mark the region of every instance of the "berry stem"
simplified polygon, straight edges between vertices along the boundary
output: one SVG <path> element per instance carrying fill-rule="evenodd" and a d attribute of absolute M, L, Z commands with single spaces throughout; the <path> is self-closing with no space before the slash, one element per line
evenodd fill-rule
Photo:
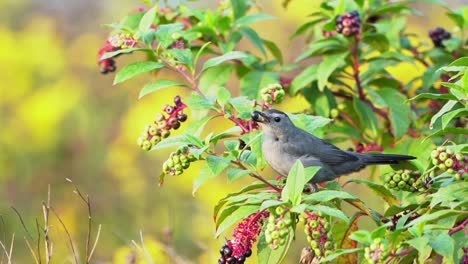
<path fill-rule="evenodd" d="M 468 224 L 468 219 L 465 219 L 462 223 L 456 226 L 450 230 L 448 234 L 451 235 L 452 235 L 459 231 L 464 229 Z M 467 230 L 464 231 L 467 232 Z"/>

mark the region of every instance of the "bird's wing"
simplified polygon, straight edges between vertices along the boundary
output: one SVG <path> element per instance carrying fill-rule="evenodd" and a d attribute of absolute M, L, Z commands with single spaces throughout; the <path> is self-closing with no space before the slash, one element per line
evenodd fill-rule
<path fill-rule="evenodd" d="M 284 151 L 298 158 L 305 159 L 316 159 L 325 164 L 330 165 L 336 165 L 341 164 L 345 162 L 352 161 L 357 161 L 359 158 L 353 155 L 338 148 L 330 143 L 316 137 L 302 130 L 298 130 L 300 131 L 292 138 L 288 140 L 295 143 L 284 144 Z"/>

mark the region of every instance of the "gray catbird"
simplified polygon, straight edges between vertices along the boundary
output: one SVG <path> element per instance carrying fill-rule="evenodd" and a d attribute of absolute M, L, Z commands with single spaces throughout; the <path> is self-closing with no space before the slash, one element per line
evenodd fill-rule
<path fill-rule="evenodd" d="M 332 144 L 314 136 L 303 130 L 295 126 L 286 114 L 278 110 L 271 109 L 264 112 L 256 111 L 252 112 L 252 119 L 261 124 L 263 131 L 263 137 L 262 150 L 266 160 L 272 168 L 283 176 L 287 176 L 293 164 L 298 158 L 305 167 L 312 166 L 320 166 L 321 168 L 313 178 L 310 183 L 314 184 L 329 181 L 346 174 L 359 171 L 368 165 L 391 164 L 395 164 L 401 161 L 416 159 L 412 156 L 389 154 L 367 154 L 341 150 Z"/>

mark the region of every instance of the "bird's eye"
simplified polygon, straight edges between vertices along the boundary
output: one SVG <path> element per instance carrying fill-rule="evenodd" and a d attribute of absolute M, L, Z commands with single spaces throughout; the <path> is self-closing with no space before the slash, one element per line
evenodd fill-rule
<path fill-rule="evenodd" d="M 281 120 L 281 118 L 279 117 L 275 117 L 274 120 L 276 122 L 280 122 Z"/>

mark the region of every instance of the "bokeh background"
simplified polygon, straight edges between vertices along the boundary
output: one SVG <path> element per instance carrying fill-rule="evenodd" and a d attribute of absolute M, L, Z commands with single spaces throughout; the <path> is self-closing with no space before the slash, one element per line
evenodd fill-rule
<path fill-rule="evenodd" d="M 220 198 L 253 180 L 247 178 L 228 185 L 225 177 L 219 177 L 208 182 L 193 197 L 192 182 L 199 168 L 195 164 L 182 176 L 167 179 L 164 187 L 158 188 L 157 181 L 161 164 L 172 150 L 145 153 L 136 144 L 137 137 L 164 104 L 170 102 L 175 95 L 185 93 L 179 90 L 166 90 L 137 100 L 139 89 L 152 77 L 144 76 L 117 86 L 112 86 L 113 75 L 100 75 L 97 63 L 97 51 L 107 38 L 108 30 L 100 25 L 118 20 L 130 11 L 143 5 L 137 0 L 112 1 L 108 0 L 0 0 L 0 239 L 6 247 L 10 247 L 13 233 L 15 237 L 13 248 L 13 263 L 35 263 L 23 239 L 29 235 L 11 206 L 19 212 L 35 244 L 37 236 L 36 219 L 42 229 L 44 221 L 42 205 L 47 199 L 49 185 L 51 203 L 67 227 L 73 239 L 79 258 L 84 259 L 87 229 L 87 207 L 73 191 L 75 187 L 64 179 L 70 178 L 81 192 L 89 194 L 92 206 L 93 238 L 100 223 L 102 230 L 92 263 L 130 263 L 135 257 L 139 263 L 151 263 L 132 241 L 141 246 L 140 231 L 154 263 L 214 263 L 218 257 L 218 250 L 224 242 L 224 236 L 214 240 L 213 206 Z M 258 1 L 258 9 L 277 16 L 277 20 L 257 23 L 255 27 L 263 37 L 277 42 L 282 50 L 286 62 L 290 62 L 304 50 L 304 39 L 298 38 L 290 42 L 289 37 L 297 27 L 308 20 L 307 14 L 312 13 L 318 1 L 308 0 L 293 0 L 286 11 L 281 5 L 282 0 Z M 417 33 L 428 42 L 427 31 L 441 25 L 450 30 L 455 25 L 444 16 L 445 8 L 430 4 L 418 4 L 417 8 L 422 12 L 423 16 L 410 16 L 408 32 Z M 54 244 L 52 260 L 56 263 L 71 263 L 73 259 L 66 234 L 57 219 L 50 215 L 50 237 Z M 301 98 L 287 101 L 279 107 L 290 112 L 307 108 L 307 103 Z M 411 80 L 411 73 L 423 70 L 409 64 L 392 71 L 404 80 Z M 381 204 L 369 193 L 351 185 L 350 190 L 378 209 Z M 305 239 L 299 237 L 285 262 L 296 263 Z M 196 7 L 216 8 L 216 1 L 187 2 Z M 118 58 L 118 66 L 139 59 L 131 56 Z M 217 123 L 208 129 L 217 130 L 228 128 L 231 123 Z M 447 1 L 453 8 L 468 4 L 466 0 Z M 247 43 L 238 48 L 255 52 Z M 228 87 L 236 94 L 236 81 Z M 265 172 L 266 177 L 275 177 L 268 168 Z M 358 176 L 372 177 L 368 171 Z M 247 262 L 256 263 L 256 258 L 252 256 Z M 175 6 L 181 1 L 168 1 Z M 43 255 L 43 240 L 40 245 Z M 0 260 L 6 263 L 5 255 Z M 364 221 L 363 226 L 372 224 Z"/>

